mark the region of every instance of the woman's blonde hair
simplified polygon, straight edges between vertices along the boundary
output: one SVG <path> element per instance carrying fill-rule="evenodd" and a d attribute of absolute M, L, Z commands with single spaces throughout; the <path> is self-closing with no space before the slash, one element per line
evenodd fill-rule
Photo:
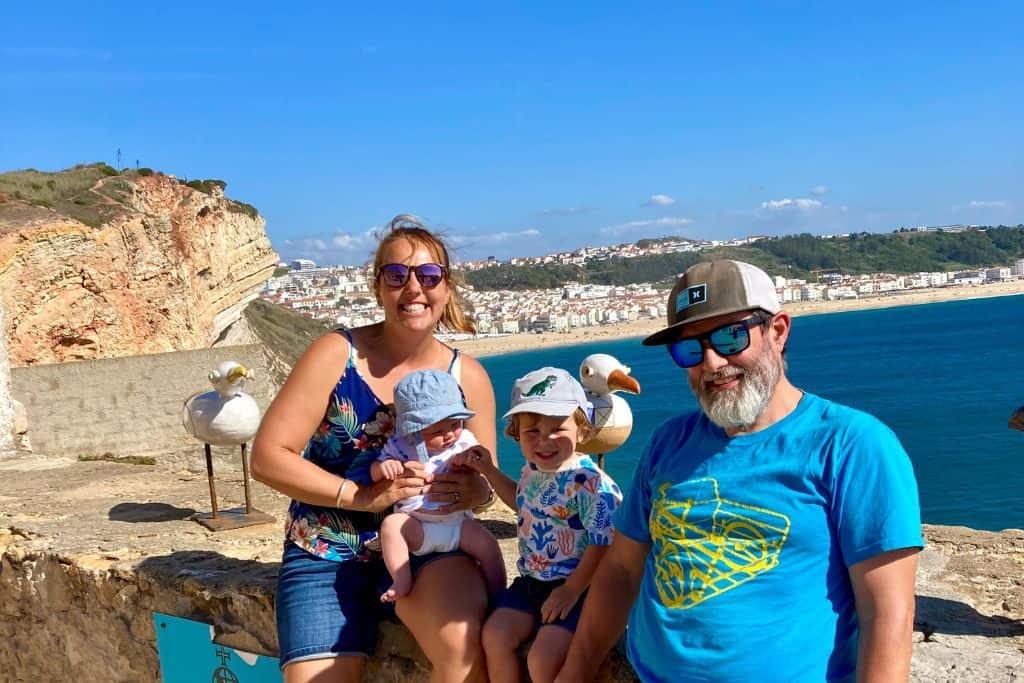
<path fill-rule="evenodd" d="M 591 436 L 594 429 L 586 414 L 581 408 L 577 408 L 572 415 L 579 434 L 579 443 L 583 443 Z M 516 441 L 519 441 L 520 435 L 520 422 L 523 417 L 529 415 L 535 421 L 541 417 L 538 413 L 521 412 L 513 415 L 509 418 L 504 430 L 504 434 Z"/>
<path fill-rule="evenodd" d="M 374 290 L 379 302 L 380 281 L 379 277 L 380 269 L 383 265 L 383 255 L 388 245 L 399 240 L 405 240 L 411 244 L 424 247 L 437 261 L 444 268 L 446 285 L 450 288 L 450 295 L 438 324 L 452 331 L 476 334 L 476 328 L 465 312 L 458 291 L 464 284 L 452 271 L 447 247 L 441 238 L 426 228 L 417 217 L 405 213 L 394 217 L 379 236 L 379 241 L 374 258 Z"/>

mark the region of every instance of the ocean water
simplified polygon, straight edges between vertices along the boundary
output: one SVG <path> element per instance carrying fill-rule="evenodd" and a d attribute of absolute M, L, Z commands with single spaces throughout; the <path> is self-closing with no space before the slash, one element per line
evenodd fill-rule
<path fill-rule="evenodd" d="M 919 486 L 923 522 L 987 529 L 1024 528 L 1024 433 L 1008 429 L 1007 420 L 1014 409 L 1024 403 L 1024 295 L 795 317 L 788 352 L 789 376 L 797 387 L 876 415 L 895 431 L 912 459 Z M 494 383 L 499 417 L 508 407 L 512 380 L 543 365 L 563 366 L 575 375 L 583 358 L 592 353 L 610 353 L 629 366 L 643 388 L 640 396 L 626 396 L 634 416 L 634 429 L 627 443 L 605 457 L 605 470 L 623 486 L 628 484 L 651 429 L 675 413 L 697 408 L 683 370 L 676 367 L 662 347 L 642 347 L 639 338 L 500 355 L 481 359 Z M 517 477 L 522 460 L 516 443 L 501 435 L 499 423 L 499 462 L 504 472 Z"/>

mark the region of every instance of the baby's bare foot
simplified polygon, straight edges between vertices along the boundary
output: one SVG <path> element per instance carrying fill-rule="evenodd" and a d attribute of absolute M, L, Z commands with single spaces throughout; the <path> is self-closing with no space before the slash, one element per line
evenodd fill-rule
<path fill-rule="evenodd" d="M 380 598 L 381 602 L 394 602 L 408 594 L 411 589 L 411 581 L 407 579 L 395 579 L 391 588 L 384 592 Z"/>

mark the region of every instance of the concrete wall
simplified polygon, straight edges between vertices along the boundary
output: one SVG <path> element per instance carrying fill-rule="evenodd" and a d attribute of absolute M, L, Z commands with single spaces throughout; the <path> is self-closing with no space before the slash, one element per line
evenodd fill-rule
<path fill-rule="evenodd" d="M 25 367 L 11 369 L 12 395 L 25 405 L 33 450 L 38 453 L 71 458 L 108 453 L 115 455 L 153 455 L 191 469 L 203 468 L 203 445 L 184 431 L 180 416 L 184 400 L 195 393 L 213 390 L 206 376 L 223 360 L 234 360 L 255 371 L 256 376 L 243 387 L 265 410 L 276 390 L 270 379 L 265 351 L 259 345 L 250 345 Z M 239 449 L 233 448 L 214 448 L 218 461 L 240 468 Z"/>
<path fill-rule="evenodd" d="M 9 365 L 9 358 L 7 349 L 3 305 L 0 299 L 0 457 L 13 454 L 14 448 L 14 409 L 11 397 Z"/>

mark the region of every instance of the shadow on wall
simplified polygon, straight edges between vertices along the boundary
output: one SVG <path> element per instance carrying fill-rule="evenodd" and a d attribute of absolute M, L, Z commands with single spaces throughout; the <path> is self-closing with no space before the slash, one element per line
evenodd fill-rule
<path fill-rule="evenodd" d="M 987 637 L 1011 637 L 1024 635 L 1024 621 L 998 616 L 983 615 L 969 605 L 961 602 L 935 597 L 917 595 L 916 600 L 916 608 L 914 629 L 922 633 L 926 641 L 934 634 L 965 636 L 977 635 Z"/>

